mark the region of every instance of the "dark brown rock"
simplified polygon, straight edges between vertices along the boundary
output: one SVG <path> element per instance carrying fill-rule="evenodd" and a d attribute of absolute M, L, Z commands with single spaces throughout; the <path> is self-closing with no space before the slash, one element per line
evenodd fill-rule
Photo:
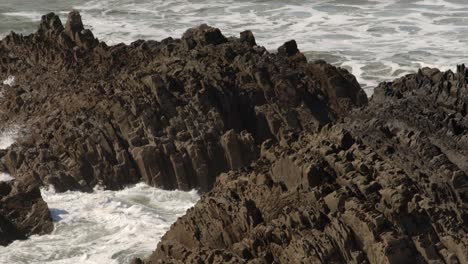
<path fill-rule="evenodd" d="M 53 226 L 52 221 L 47 204 L 43 201 L 38 187 L 30 184 L 14 181 L 10 182 L 0 182 L 0 246 L 5 246 L 15 240 L 24 239 L 32 235 L 41 235 L 49 233 L 53 230 Z"/>
<path fill-rule="evenodd" d="M 217 45 L 225 43 L 228 41 L 222 34 L 220 30 L 216 28 L 211 27 L 205 24 L 204 24 L 196 28 L 190 29 L 185 32 L 182 38 L 185 41 L 189 43 L 195 43 L 203 46 L 212 44 L 213 45 Z"/>
<path fill-rule="evenodd" d="M 294 40 L 292 40 L 285 43 L 280 47 L 278 48 L 278 52 L 280 55 L 287 56 L 292 56 L 298 53 L 299 53 L 298 47 L 296 41 Z"/>
<path fill-rule="evenodd" d="M 289 138 L 282 145 L 270 140 L 262 145 L 260 158 L 247 170 L 227 173 L 218 178 L 212 191 L 204 195 L 201 200 L 171 227 L 146 263 L 468 263 L 468 213 L 466 205 L 468 201 L 468 128 L 466 108 L 468 89 L 466 68 L 460 65 L 457 73 L 443 73 L 433 69 L 423 69 L 418 73 L 378 86 L 369 106 L 352 111 L 343 121 L 325 126 L 317 133 L 306 131 Z M 340 98 L 339 82 L 332 80 L 325 84 L 336 91 L 330 97 Z M 320 66 L 320 71 L 327 71 L 327 67 Z"/>
<path fill-rule="evenodd" d="M 27 237 L 31 229 L 40 234 L 49 231 L 45 206 L 38 196 L 37 185 L 54 185 L 57 191 L 75 190 L 90 191 L 96 184 L 115 190 L 140 180 L 161 188 L 186 190 L 197 188 L 206 193 L 198 204 L 175 223 L 146 262 L 151 263 L 467 263 L 468 249 L 467 227 L 468 176 L 468 102 L 467 69 L 461 64 L 456 73 L 426 68 L 397 80 L 379 85 L 370 103 L 355 78 L 349 72 L 320 61 L 309 64 L 294 40 L 287 42 L 274 54 L 259 46 L 251 32 L 242 32 L 240 38 L 225 38 L 218 29 L 204 25 L 190 29 L 179 39 L 168 38 L 161 41 L 137 41 L 129 45 L 108 46 L 95 39 L 92 33 L 84 28 L 79 13 L 72 11 L 65 28 L 55 14 L 44 15 L 37 33 L 27 36 L 11 34 L 2 40 L 0 47 L 0 81 L 14 74 L 17 84 L 5 90 L 0 102 L 0 124 L 20 123 L 28 133 L 2 154 L 1 167 L 26 184 L 17 191 L 8 184 L 0 183 L 0 192 L 6 195 L 0 206 L 13 204 L 2 211 L 9 217 L 18 210 L 22 218 L 10 220 L 1 215 L 0 223 L 9 227 L 8 240 Z M 29 220 L 30 203 L 14 197 L 24 193 L 37 203 L 38 221 Z"/>
<path fill-rule="evenodd" d="M 343 71 L 331 66 L 325 71 L 316 71 L 293 42 L 286 43 L 282 54 L 270 54 L 265 48 L 257 46 L 253 34 L 248 31 L 241 33 L 240 39 L 224 37 L 219 29 L 203 25 L 190 29 L 179 39 L 170 38 L 160 41 L 137 41 L 129 45 L 108 46 L 97 41 L 89 30 L 85 29 L 79 13 L 72 11 L 64 28 L 57 15 L 52 13 L 44 16 L 39 31 L 26 37 L 12 33 L 2 41 L 0 47 L 0 80 L 15 75 L 17 86 L 7 89 L 0 101 L 0 121 L 4 123 L 20 122 L 28 133 L 9 149 L 4 159 L 6 167 L 14 177 L 54 185 L 58 191 L 75 190 L 89 191 L 98 184 L 110 189 L 117 189 L 142 180 L 152 185 L 168 189 L 191 189 L 210 190 L 217 176 L 221 173 L 246 167 L 259 156 L 259 146 L 268 138 L 282 143 L 288 135 L 305 129 L 314 131 L 346 114 L 351 107 L 366 105 L 366 98 L 358 101 L 359 85 Z M 332 93 L 334 83 L 335 78 L 339 81 L 340 94 Z"/>
<path fill-rule="evenodd" d="M 78 11 L 73 11 L 69 13 L 65 28 L 65 32 L 71 39 L 75 40 L 75 34 L 81 32 L 85 29 L 84 28 L 82 21 L 81 16 Z"/>
<path fill-rule="evenodd" d="M 250 30 L 248 30 L 240 33 L 240 41 L 243 42 L 244 42 L 251 46 L 256 46 L 257 44 L 255 38 L 253 34 Z"/>

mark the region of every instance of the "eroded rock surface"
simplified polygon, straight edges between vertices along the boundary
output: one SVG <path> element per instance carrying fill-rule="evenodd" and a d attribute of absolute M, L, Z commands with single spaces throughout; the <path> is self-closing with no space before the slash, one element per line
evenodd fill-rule
<path fill-rule="evenodd" d="M 9 217 L 28 211 L 31 203 L 15 198 L 21 192 L 33 197 L 42 213 L 45 206 L 37 196 L 37 185 L 54 185 L 58 191 L 75 190 L 88 191 L 98 184 L 110 189 L 119 189 L 128 184 L 142 181 L 161 188 L 186 190 L 196 188 L 207 192 L 199 203 L 173 225 L 146 263 L 467 263 L 468 249 L 467 224 L 468 178 L 468 101 L 467 70 L 461 65 L 456 73 L 427 69 L 378 87 L 369 105 L 362 89 L 350 73 L 321 61 L 309 63 L 293 41 L 287 41 L 275 54 L 258 45 L 251 31 L 242 32 L 239 38 L 225 36 L 217 29 L 204 25 L 189 30 L 179 39 L 170 38 L 160 41 L 137 41 L 129 45 L 108 46 L 83 27 L 79 13 L 71 12 L 65 27 L 55 14 L 43 16 L 38 32 L 27 36 L 11 34 L 0 43 L 0 81 L 15 75 L 14 81 L 1 85 L 0 124 L 19 123 L 26 133 L 2 155 L 0 167 L 28 185 L 17 191 L 8 184 L 0 183 L 4 195 L 1 206 L 8 206 L 11 196 L 14 206 L 5 209 Z M 45 212 L 33 221 L 28 217 L 13 221 L 39 233 L 48 232 L 46 218 Z"/>
<path fill-rule="evenodd" d="M 5 246 L 16 240 L 25 239 L 31 235 L 41 235 L 49 233 L 53 230 L 53 225 L 48 206 L 41 196 L 40 190 L 37 185 L 22 183 L 15 181 L 9 182 L 0 182 L 0 246 Z"/>
<path fill-rule="evenodd" d="M 0 43 L 0 80 L 15 75 L 15 86 L 4 85 L 0 106 L 0 122 L 19 122 L 27 133 L 18 143 L 10 148 L 3 161 L 10 174 L 19 179 L 33 179 L 40 184 L 54 185 L 57 191 L 76 190 L 91 190 L 97 183 L 109 189 L 119 189 L 126 185 L 140 181 L 166 189 L 191 189 L 210 190 L 219 173 L 247 166 L 259 157 L 259 147 L 264 140 L 282 141 L 290 134 L 304 130 L 315 131 L 345 114 L 353 107 L 366 105 L 367 98 L 353 76 L 346 71 L 322 62 L 308 63 L 294 41 L 288 41 L 273 54 L 258 46 L 252 33 L 248 31 L 240 33 L 240 38 L 226 37 L 217 29 L 204 25 L 189 30 L 179 39 L 168 38 L 161 41 L 137 41 L 129 45 L 108 46 L 94 37 L 91 31 L 84 28 L 79 13 L 71 12 L 65 27 L 54 13 L 43 16 L 38 32 L 25 37 L 12 33 Z"/>
<path fill-rule="evenodd" d="M 146 263 L 407 263 L 468 263 L 468 107 L 468 71 L 460 65 L 457 73 L 446 72 L 425 68 L 418 73 L 378 86 L 368 107 L 354 111 L 341 122 L 324 126 L 318 133 L 302 132 L 278 143 L 268 140 L 262 144 L 260 157 L 252 166 L 241 171 L 227 173 L 219 177 L 212 191 L 204 195 L 199 203 L 175 223 Z"/>

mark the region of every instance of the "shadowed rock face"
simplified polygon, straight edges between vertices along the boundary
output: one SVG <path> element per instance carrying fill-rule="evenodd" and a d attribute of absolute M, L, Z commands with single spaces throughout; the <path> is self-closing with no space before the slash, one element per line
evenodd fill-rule
<path fill-rule="evenodd" d="M 27 132 L 17 144 L 11 147 L 3 160 L 4 166 L 17 179 L 33 179 L 40 184 L 54 185 L 57 191 L 76 190 L 91 190 L 97 183 L 109 189 L 119 189 L 126 185 L 140 181 L 163 188 L 188 190 L 194 188 L 209 191 L 218 174 L 244 167 L 259 157 L 259 145 L 266 140 L 284 141 L 289 135 L 303 130 L 314 131 L 344 115 L 353 107 L 366 105 L 367 98 L 354 77 L 345 70 L 336 68 L 326 63 L 308 63 L 294 41 L 287 42 L 276 55 L 257 45 L 250 31 L 242 32 L 240 38 L 227 38 L 217 29 L 204 25 L 189 30 L 179 39 L 170 38 L 160 41 L 137 41 L 128 46 L 122 44 L 110 47 L 94 38 L 93 34 L 84 28 L 79 13 L 71 12 L 64 28 L 58 17 L 52 13 L 43 17 L 37 32 L 28 36 L 23 36 L 12 33 L 0 43 L 0 80 L 12 75 L 16 77 L 16 85 L 12 87 L 5 86 L 0 106 L 0 121 L 21 124 Z"/>
<path fill-rule="evenodd" d="M 49 233 L 53 230 L 53 225 L 47 204 L 43 200 L 38 187 L 33 185 L 13 181 L 11 182 L 0 182 L 0 246 L 5 246 L 14 241 L 20 239 L 25 239 L 31 235 L 41 235 Z"/>
<path fill-rule="evenodd" d="M 458 73 L 446 72 L 425 68 L 418 73 L 378 86 L 368 106 L 354 111 L 340 122 L 324 126 L 317 134 L 306 131 L 278 143 L 268 140 L 262 144 L 260 158 L 249 167 L 241 171 L 227 173 L 219 177 L 212 191 L 204 195 L 197 205 L 175 223 L 164 237 L 146 263 L 468 263 L 468 115 L 468 73 L 464 66 L 459 66 Z"/>

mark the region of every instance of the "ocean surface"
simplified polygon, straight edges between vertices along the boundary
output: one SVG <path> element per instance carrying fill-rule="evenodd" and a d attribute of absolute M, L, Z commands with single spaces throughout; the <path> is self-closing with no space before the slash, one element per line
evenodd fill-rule
<path fill-rule="evenodd" d="M 201 0 L 0 0 L 0 38 L 12 30 L 27 35 L 35 30 L 42 15 L 52 11 L 60 15 L 64 24 L 68 12 L 73 9 L 81 11 L 85 25 L 93 31 L 96 37 L 111 44 L 130 43 L 138 39 L 149 39 L 160 40 L 170 36 L 179 38 L 187 28 L 204 23 L 220 28 L 226 36 L 238 36 L 239 32 L 248 29 L 252 30 L 259 44 L 273 51 L 284 42 L 293 39 L 297 41 L 300 48 L 310 60 L 323 59 L 335 65 L 347 68 L 353 73 L 370 96 L 377 83 L 417 71 L 421 66 L 437 67 L 443 70 L 454 69 L 457 64 L 467 62 L 468 46 L 468 0 L 256 0 L 227 0 L 223 1 Z M 51 210 L 55 225 L 55 231 L 49 235 L 33 237 L 26 241 L 16 242 L 5 248 L 0 247 L 0 263 L 83 263 L 87 264 L 116 263 L 127 263 L 135 256 L 148 256 L 155 248 L 157 243 L 173 222 L 199 199 L 197 192 L 164 191 L 140 184 L 118 192 L 98 190 L 91 194 L 72 192 L 58 194 L 51 190 L 42 189 L 42 193 Z M 0 150 L 14 143 L 18 128 L 0 131 Z M 12 180 L 9 175 L 0 173 L 0 180 Z M 8 84 L 14 82 L 14 77 L 0 81 Z"/>

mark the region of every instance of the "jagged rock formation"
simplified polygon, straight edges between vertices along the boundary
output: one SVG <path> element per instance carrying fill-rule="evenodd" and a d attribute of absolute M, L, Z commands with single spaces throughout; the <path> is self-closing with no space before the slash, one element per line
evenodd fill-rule
<path fill-rule="evenodd" d="M 65 27 L 54 13 L 44 16 L 37 32 L 27 37 L 11 33 L 0 43 L 0 80 L 15 76 L 15 84 L 1 86 L 0 124 L 20 123 L 27 133 L 2 156 L 0 167 L 22 182 L 30 183 L 21 188 L 0 182 L 0 191 L 3 195 L 0 211 L 11 217 L 14 210 L 45 212 L 34 185 L 51 184 L 58 190 L 89 190 L 98 183 L 112 190 L 139 181 L 167 189 L 190 189 L 195 187 L 208 192 L 194 208 L 172 226 L 147 263 L 467 263 L 468 249 L 467 222 L 468 180 L 468 76 L 464 65 L 456 73 L 427 69 L 378 87 L 369 105 L 363 91 L 350 73 L 320 61 L 308 63 L 294 41 L 287 42 L 274 54 L 258 46 L 251 31 L 242 32 L 239 38 L 227 38 L 217 29 L 204 25 L 189 30 L 179 39 L 170 38 L 160 41 L 137 41 L 129 45 L 106 46 L 85 29 L 77 12 L 71 12 Z M 22 236 L 30 234 L 28 229 L 43 233 L 50 231 L 45 220 L 37 228 L 29 217 L 15 221 Z M 14 207 L 3 207 L 9 200 L 12 196 Z M 38 206 L 29 207 L 31 196 Z M 26 198 L 15 194 L 27 193 Z"/>
<path fill-rule="evenodd" d="M 53 229 L 52 221 L 47 204 L 42 199 L 41 194 L 37 185 L 23 183 L 16 181 L 10 182 L 0 182 L 0 246 L 5 246 L 14 241 L 14 240 L 25 239 L 31 235 L 40 235 L 50 233 Z"/>
<path fill-rule="evenodd" d="M 4 86 L 0 106 L 0 120 L 4 123 L 15 122 L 21 124 L 28 133 L 15 145 L 10 148 L 2 161 L 10 174 L 19 179 L 33 179 L 40 184 L 54 185 L 57 191 L 76 190 L 91 190 L 97 183 L 109 189 L 119 189 L 128 184 L 142 180 L 151 185 L 169 189 L 191 189 L 210 190 L 215 179 L 220 173 L 241 168 L 258 158 L 260 144 L 266 140 L 282 141 L 290 134 L 304 130 L 315 131 L 346 113 L 353 107 L 366 105 L 367 98 L 353 76 L 345 70 L 336 68 L 323 62 L 308 63 L 294 41 L 287 42 L 274 54 L 257 45 L 253 34 L 248 31 L 241 33 L 240 38 L 227 38 L 217 29 L 204 25 L 189 30 L 179 39 L 168 38 L 161 41 L 137 41 L 128 46 L 123 44 L 110 47 L 94 38 L 92 32 L 84 28 L 79 13 L 71 12 L 65 27 L 54 13 L 43 16 L 38 32 L 26 37 L 12 33 L 0 43 L 0 80 L 15 75 L 17 84 L 12 87 Z"/>
<path fill-rule="evenodd" d="M 318 133 L 303 132 L 279 143 L 267 141 L 262 145 L 260 158 L 244 171 L 230 172 L 219 177 L 212 191 L 203 196 L 200 202 L 173 225 L 146 263 L 454 263 L 468 263 L 468 86 L 468 71 L 460 65 L 457 73 L 446 72 L 425 68 L 418 73 L 378 86 L 368 107 L 356 110 L 341 122 L 323 127 Z"/>

